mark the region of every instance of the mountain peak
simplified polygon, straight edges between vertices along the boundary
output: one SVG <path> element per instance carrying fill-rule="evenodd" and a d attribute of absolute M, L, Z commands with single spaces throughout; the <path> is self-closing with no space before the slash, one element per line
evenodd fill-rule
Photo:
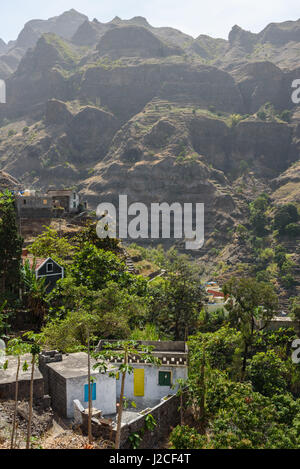
<path fill-rule="evenodd" d="M 137 25 L 144 26 L 150 26 L 150 25 L 146 18 L 145 18 L 141 16 L 136 16 L 128 20 L 128 21 Z"/>

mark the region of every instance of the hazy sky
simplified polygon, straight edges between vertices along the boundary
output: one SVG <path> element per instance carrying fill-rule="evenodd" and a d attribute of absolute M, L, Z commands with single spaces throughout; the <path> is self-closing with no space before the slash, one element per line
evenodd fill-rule
<path fill-rule="evenodd" d="M 171 26 L 179 29 L 195 37 L 201 34 L 227 38 L 231 27 L 235 24 L 253 32 L 258 32 L 271 22 L 279 22 L 289 20 L 295 20 L 300 18 L 300 0 L 186 0 L 52 0 L 48 1 L 34 0 L 1 0 L 0 13 L 0 36 L 5 40 L 15 39 L 26 21 L 37 18 L 46 19 L 73 8 L 87 15 L 92 20 L 95 16 L 100 22 L 110 21 L 115 15 L 125 19 L 135 16 L 145 16 L 153 26 Z"/>

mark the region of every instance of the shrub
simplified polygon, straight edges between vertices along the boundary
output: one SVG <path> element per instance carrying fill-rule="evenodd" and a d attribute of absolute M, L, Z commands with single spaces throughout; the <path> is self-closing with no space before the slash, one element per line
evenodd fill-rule
<path fill-rule="evenodd" d="M 289 223 L 285 228 L 285 230 L 284 230 L 287 235 L 291 237 L 296 237 L 300 235 L 300 225 L 299 225 L 296 223 Z"/>
<path fill-rule="evenodd" d="M 199 449 L 203 448 L 207 441 L 206 437 L 199 434 L 195 428 L 191 428 L 188 426 L 176 426 L 170 436 L 171 448 L 180 450 L 187 449 Z"/>
<path fill-rule="evenodd" d="M 265 111 L 261 111 L 257 112 L 257 117 L 261 120 L 265 121 L 267 117 L 267 115 Z"/>
<path fill-rule="evenodd" d="M 265 353 L 263 352 L 254 355 L 252 358 L 247 369 L 247 377 L 251 380 L 254 390 L 266 396 L 272 397 L 275 394 L 286 392 L 287 388 L 287 383 L 286 379 L 287 373 L 287 368 L 284 362 L 277 355 L 274 350 L 270 350 Z"/>
<path fill-rule="evenodd" d="M 276 209 L 274 220 L 274 228 L 279 230 L 282 233 L 287 226 L 293 223 L 297 223 L 299 219 L 299 215 L 297 209 L 297 208 L 294 204 L 290 203 L 285 205 L 284 205 Z"/>

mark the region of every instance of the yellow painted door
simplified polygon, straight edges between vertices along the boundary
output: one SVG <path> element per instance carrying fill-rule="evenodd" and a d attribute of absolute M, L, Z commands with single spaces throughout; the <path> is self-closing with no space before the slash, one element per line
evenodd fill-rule
<path fill-rule="evenodd" d="M 144 396 L 144 369 L 134 369 L 134 395 L 137 396 Z"/>

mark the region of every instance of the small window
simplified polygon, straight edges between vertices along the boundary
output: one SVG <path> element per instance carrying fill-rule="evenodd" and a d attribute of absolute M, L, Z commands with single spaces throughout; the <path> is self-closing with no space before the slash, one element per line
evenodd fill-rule
<path fill-rule="evenodd" d="M 23 202 L 24 205 L 26 205 L 26 199 L 24 199 Z"/>
<path fill-rule="evenodd" d="M 95 401 L 96 399 L 96 383 L 91 383 L 92 399 L 92 401 Z M 88 402 L 89 400 L 89 398 L 88 393 L 89 395 L 88 389 L 88 385 L 87 383 L 84 387 L 84 402 Z"/>
<path fill-rule="evenodd" d="M 46 272 L 49 273 L 53 273 L 54 269 L 54 267 L 53 263 L 48 263 L 46 267 Z"/>
<path fill-rule="evenodd" d="M 169 371 L 159 371 L 159 385 L 162 386 L 171 386 L 171 372 Z"/>

